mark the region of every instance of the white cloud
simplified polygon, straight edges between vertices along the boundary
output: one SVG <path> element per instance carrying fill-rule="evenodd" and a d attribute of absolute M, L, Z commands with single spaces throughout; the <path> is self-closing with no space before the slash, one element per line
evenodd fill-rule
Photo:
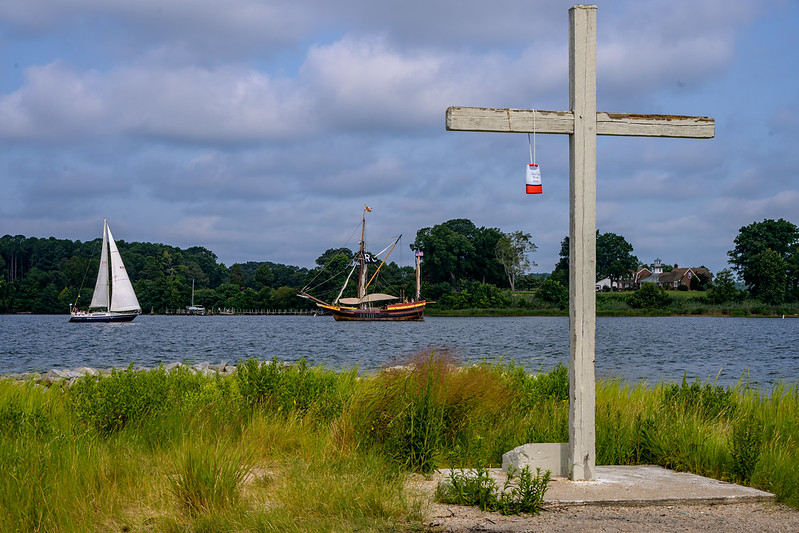
<path fill-rule="evenodd" d="M 783 190 L 767 197 L 758 197 L 757 190 L 751 190 L 748 198 L 726 196 L 715 199 L 710 202 L 709 209 L 711 215 L 715 217 L 724 217 L 730 220 L 732 225 L 739 227 L 768 218 L 773 219 L 784 218 L 795 223 L 799 218 L 799 190 Z"/>
<path fill-rule="evenodd" d="M 32 67 L 26 70 L 25 75 L 27 82 L 23 88 L 9 95 L 0 98 L 0 137 L 11 139 L 29 139 L 56 140 L 69 143 L 73 139 L 102 128 L 102 119 L 108 118 L 107 104 L 98 90 L 101 80 L 96 72 L 89 72 L 79 75 L 67 68 L 60 61 L 40 67 Z"/>

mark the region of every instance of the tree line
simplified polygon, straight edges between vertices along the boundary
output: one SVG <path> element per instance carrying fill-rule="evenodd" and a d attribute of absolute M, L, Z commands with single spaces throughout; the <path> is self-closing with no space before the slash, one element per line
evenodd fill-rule
<path fill-rule="evenodd" d="M 304 282 L 308 269 L 269 262 L 236 263 L 229 268 L 217 261 L 217 256 L 206 248 L 197 246 L 183 249 L 163 244 L 118 240 L 117 244 L 143 311 L 159 313 L 184 308 L 191 302 L 193 283 L 195 304 L 210 308 L 247 309 L 296 308 L 304 305 L 295 298 L 296 288 Z M 71 303 L 86 308 L 91 300 L 99 263 L 101 239 L 83 242 L 63 239 L 4 235 L 0 240 L 0 313 L 67 313 Z"/>
<path fill-rule="evenodd" d="M 116 241 L 144 312 L 160 313 L 183 308 L 189 304 L 194 283 L 194 303 L 209 309 L 286 309 L 311 308 L 314 304 L 296 297 L 298 288 L 305 288 L 319 298 L 330 301 L 339 293 L 356 256 L 347 248 L 330 248 L 320 255 L 311 269 L 270 262 L 247 262 L 224 266 L 210 250 L 197 246 L 184 249 L 162 244 Z M 559 260 L 550 273 L 530 273 L 532 267 L 537 266 L 530 256 L 537 250 L 530 234 L 519 231 L 506 233 L 497 228 L 478 227 L 468 219 L 454 219 L 418 231 L 410 249 L 423 253 L 422 274 L 422 295 L 444 309 L 505 308 L 519 305 L 565 307 L 568 301 L 568 236 L 562 240 Z M 65 313 L 72 302 L 86 308 L 90 299 L 99 262 L 100 238 L 88 242 L 6 235 L 0 239 L 0 312 Z M 713 281 L 693 288 L 707 289 L 706 301 L 713 304 L 751 298 L 772 305 L 799 301 L 799 228 L 788 221 L 767 219 L 741 228 L 728 255 L 731 267 L 716 274 Z M 613 282 L 626 277 L 643 265 L 633 253 L 633 248 L 622 235 L 597 232 L 597 279 L 610 278 Z M 375 290 L 412 298 L 416 288 L 414 268 L 387 261 L 375 283 Z M 656 307 L 668 299 L 658 287 L 649 287 L 628 301 L 631 307 Z M 344 295 L 354 295 L 356 281 L 350 278 Z M 522 299 L 513 298 L 522 291 L 534 294 L 534 301 Z M 737 279 L 745 285 L 745 291 L 738 290 Z"/>

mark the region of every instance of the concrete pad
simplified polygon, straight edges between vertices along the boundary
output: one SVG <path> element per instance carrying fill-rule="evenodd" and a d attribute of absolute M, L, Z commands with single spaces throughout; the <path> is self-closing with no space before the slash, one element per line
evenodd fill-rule
<path fill-rule="evenodd" d="M 676 472 L 656 466 L 598 466 L 595 481 L 573 481 L 563 478 L 554 478 L 550 483 L 545 499 L 549 503 L 557 505 L 666 505 L 700 503 L 705 504 L 774 501 L 774 495 L 764 491 L 683 472 Z"/>
<path fill-rule="evenodd" d="M 772 493 L 683 472 L 676 472 L 656 466 L 597 466 L 596 479 L 592 481 L 573 481 L 563 477 L 552 477 L 544 498 L 546 507 L 597 506 L 641 506 L 664 505 L 748 503 L 755 502 L 770 502 L 775 499 Z M 501 488 L 507 476 L 501 469 L 491 469 L 491 474 Z M 450 471 L 442 469 L 441 473 L 445 478 Z"/>

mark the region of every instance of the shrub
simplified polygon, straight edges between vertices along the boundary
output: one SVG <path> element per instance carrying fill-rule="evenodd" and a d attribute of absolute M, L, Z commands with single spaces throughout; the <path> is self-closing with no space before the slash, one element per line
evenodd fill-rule
<path fill-rule="evenodd" d="M 304 413 L 312 411 L 325 420 L 329 420 L 341 413 L 344 405 L 352 391 L 352 385 L 356 377 L 356 372 L 338 373 L 320 368 L 310 368 L 303 356 L 297 364 L 289 365 L 283 364 L 275 357 L 272 361 L 262 363 L 252 357 L 238 365 L 235 375 L 240 393 L 246 405 L 251 408 L 259 406 L 285 413 L 296 412 Z"/>
<path fill-rule="evenodd" d="M 693 412 L 708 419 L 712 419 L 723 416 L 729 417 L 736 411 L 735 392 L 730 388 L 725 388 L 721 386 L 714 386 L 709 383 L 702 385 L 698 379 L 689 385 L 684 374 L 681 385 L 674 384 L 666 385 L 664 389 L 663 404 L 668 411 Z"/>
<path fill-rule="evenodd" d="M 763 437 L 763 425 L 752 415 L 742 417 L 734 422 L 729 445 L 733 463 L 733 474 L 742 483 L 749 483 L 760 456 Z"/>
<path fill-rule="evenodd" d="M 517 487 L 512 486 L 516 476 L 512 466 L 502 490 L 498 492 L 496 483 L 486 468 L 478 468 L 471 472 L 452 470 L 447 478 L 438 484 L 435 495 L 436 501 L 461 505 L 478 506 L 483 511 L 499 512 L 504 515 L 525 513 L 538 514 L 543 508 L 543 499 L 547 489 L 551 474 L 549 469 L 542 475 L 539 467 L 534 478 L 528 465 L 519 474 Z"/>
<path fill-rule="evenodd" d="M 661 309 L 666 307 L 671 303 L 671 298 L 664 289 L 652 283 L 644 283 L 640 289 L 628 297 L 628 303 L 631 307 L 639 309 L 644 308 L 648 308 Z"/>
<path fill-rule="evenodd" d="M 87 375 L 78 379 L 69 390 L 69 396 L 77 417 L 92 424 L 101 431 L 106 433 L 118 430 L 130 422 L 161 411 L 171 404 L 168 400 L 170 387 L 167 381 L 167 375 L 163 367 L 145 372 L 135 371 L 132 364 L 123 371 L 113 370 L 110 376 L 94 377 Z"/>
<path fill-rule="evenodd" d="M 435 500 L 444 503 L 471 506 L 477 506 L 483 511 L 492 510 L 496 503 L 496 495 L 497 485 L 487 468 L 482 467 L 469 472 L 462 470 L 451 470 L 447 478 L 443 481 L 438 483 L 435 494 Z"/>
<path fill-rule="evenodd" d="M 456 309 L 491 308 L 504 308 L 510 306 L 512 299 L 509 291 L 500 289 L 492 284 L 488 284 L 472 281 L 466 285 L 462 291 L 454 293 L 444 294 L 440 296 L 438 302 L 442 308 Z"/>
<path fill-rule="evenodd" d="M 43 407 L 39 405 L 28 407 L 23 406 L 20 402 L 13 401 L 0 406 L 0 436 L 6 436 L 12 438 L 28 437 L 39 438 L 46 438 L 54 432 L 53 422 L 45 411 Z"/>
<path fill-rule="evenodd" d="M 529 374 L 521 367 L 510 366 L 507 371 L 511 381 L 510 387 L 521 397 L 521 401 L 526 405 L 537 403 L 542 400 L 569 401 L 569 367 L 559 362 L 549 373 L 543 373 Z"/>
<path fill-rule="evenodd" d="M 568 287 L 565 286 L 558 281 L 552 279 L 548 279 L 542 283 L 537 293 L 537 297 L 546 302 L 556 304 L 562 309 L 568 307 L 569 295 Z"/>

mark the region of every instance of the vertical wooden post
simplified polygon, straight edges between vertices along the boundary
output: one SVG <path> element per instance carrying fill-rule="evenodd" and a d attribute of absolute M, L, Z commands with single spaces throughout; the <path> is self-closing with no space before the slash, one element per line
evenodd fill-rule
<path fill-rule="evenodd" d="M 569 461 L 570 477 L 574 480 L 594 480 L 596 456 L 595 449 L 595 348 L 596 295 L 595 290 L 596 250 L 596 6 L 576 6 L 569 9 L 570 67 L 570 109 L 574 116 L 574 131 L 570 138 L 570 259 L 569 268 L 570 366 Z"/>

